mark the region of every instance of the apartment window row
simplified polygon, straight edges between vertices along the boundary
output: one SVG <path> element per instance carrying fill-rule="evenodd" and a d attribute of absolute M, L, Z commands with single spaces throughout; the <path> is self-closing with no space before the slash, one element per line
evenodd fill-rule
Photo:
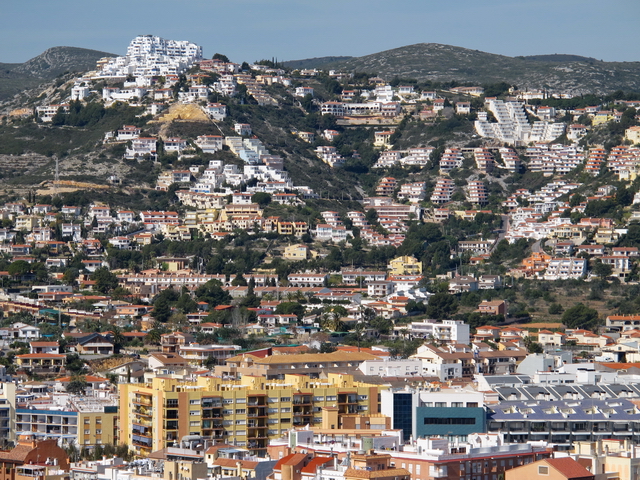
<path fill-rule="evenodd" d="M 424 417 L 424 425 L 476 425 L 476 418 L 444 418 Z"/>

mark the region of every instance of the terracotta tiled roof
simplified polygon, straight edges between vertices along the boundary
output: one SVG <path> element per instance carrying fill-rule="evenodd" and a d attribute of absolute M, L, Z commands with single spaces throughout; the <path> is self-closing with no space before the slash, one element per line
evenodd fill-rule
<path fill-rule="evenodd" d="M 62 354 L 41 353 L 39 354 L 35 353 L 33 354 L 29 354 L 17 355 L 16 357 L 21 359 L 40 358 L 66 358 L 66 355 Z"/>
<path fill-rule="evenodd" d="M 26 445 L 19 445 L 8 452 L 0 452 L 0 461 L 7 461 L 5 460 L 15 461 L 19 462 L 24 461 L 27 456 L 33 449 L 33 447 Z"/>
<path fill-rule="evenodd" d="M 594 475 L 576 461 L 569 457 L 546 459 L 545 462 L 555 469 L 568 479 L 576 478 L 593 477 Z"/>

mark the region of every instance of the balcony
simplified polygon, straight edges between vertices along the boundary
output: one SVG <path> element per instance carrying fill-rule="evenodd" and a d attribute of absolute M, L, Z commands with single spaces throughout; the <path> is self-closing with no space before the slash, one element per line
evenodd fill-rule
<path fill-rule="evenodd" d="M 439 467 L 441 468 L 431 466 L 430 468 L 429 466 L 429 476 L 435 478 L 444 478 L 448 476 L 446 467 Z"/>
<path fill-rule="evenodd" d="M 133 435 L 136 436 L 148 438 L 152 438 L 152 430 L 150 429 L 144 430 L 143 428 L 142 430 L 138 429 L 133 429 L 132 432 Z"/>
<path fill-rule="evenodd" d="M 146 427 L 150 427 L 152 426 L 152 422 L 150 420 L 142 419 L 136 419 L 132 421 L 133 425 L 138 425 Z"/>
<path fill-rule="evenodd" d="M 144 437 L 137 435 L 133 435 L 132 437 L 132 441 L 133 445 L 139 446 L 145 448 L 151 448 L 152 444 L 152 439 L 150 438 Z"/>
<path fill-rule="evenodd" d="M 139 408 L 133 410 L 134 415 L 139 416 L 152 417 L 153 413 L 153 411 L 150 407 L 149 409 L 143 408 Z"/>

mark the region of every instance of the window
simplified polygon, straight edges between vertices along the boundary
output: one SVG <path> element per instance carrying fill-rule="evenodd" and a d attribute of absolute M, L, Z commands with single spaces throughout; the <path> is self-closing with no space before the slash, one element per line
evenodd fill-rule
<path fill-rule="evenodd" d="M 193 410 L 191 411 L 190 412 L 190 416 L 197 416 L 201 415 L 201 412 L 198 410 Z"/>
<path fill-rule="evenodd" d="M 189 401 L 190 405 L 199 405 L 201 404 L 201 400 L 199 399 L 194 399 Z"/>
<path fill-rule="evenodd" d="M 239 415 L 246 414 L 246 409 L 236 409 L 235 411 L 236 415 Z"/>
<path fill-rule="evenodd" d="M 291 402 L 291 398 L 289 397 L 281 397 L 280 400 L 280 402 Z"/>
<path fill-rule="evenodd" d="M 314 396 L 313 399 L 314 402 L 323 402 L 325 398 L 324 396 Z"/>
<path fill-rule="evenodd" d="M 178 405 L 178 399 L 167 399 L 166 404 L 167 407 L 177 407 Z"/>
<path fill-rule="evenodd" d="M 233 421 L 231 420 L 223 420 L 223 422 L 222 422 L 224 426 L 229 426 L 233 424 Z"/>
<path fill-rule="evenodd" d="M 279 423 L 279 420 L 277 419 L 268 419 L 267 422 L 269 424 L 275 424 Z"/>
<path fill-rule="evenodd" d="M 96 429 L 96 435 L 101 435 L 102 433 L 101 429 Z"/>
<path fill-rule="evenodd" d="M 102 421 L 101 417 L 96 417 L 95 421 L 96 425 L 100 425 L 102 422 Z"/>
<path fill-rule="evenodd" d="M 421 471 L 421 466 L 420 464 L 416 464 L 416 475 L 420 475 Z"/>
<path fill-rule="evenodd" d="M 90 430 L 84 430 L 84 434 L 87 435 L 91 434 L 90 433 Z"/>
<path fill-rule="evenodd" d="M 87 425 L 91 424 L 90 423 L 90 419 L 89 418 L 85 418 L 84 420 L 84 424 Z"/>
<path fill-rule="evenodd" d="M 236 401 L 237 404 L 242 404 L 246 403 L 246 398 L 237 398 Z"/>
<path fill-rule="evenodd" d="M 476 408 L 478 407 L 478 403 L 476 402 L 467 402 L 467 408 Z"/>
<path fill-rule="evenodd" d="M 237 430 L 236 432 L 236 436 L 242 436 L 246 435 L 246 430 Z"/>
<path fill-rule="evenodd" d="M 234 412 L 234 410 L 230 409 L 224 409 L 223 411 L 222 409 L 222 414 L 225 415 L 232 415 Z"/>
<path fill-rule="evenodd" d="M 549 475 L 549 471 L 548 466 L 544 466 L 540 465 L 538 467 L 538 474 L 541 475 Z"/>
<path fill-rule="evenodd" d="M 269 397 L 268 399 L 268 403 L 277 403 L 279 400 L 279 398 L 277 397 Z"/>
<path fill-rule="evenodd" d="M 225 398 L 224 400 L 223 398 L 223 404 L 231 404 L 233 403 L 233 399 L 229 399 Z"/>
<path fill-rule="evenodd" d="M 476 418 L 444 418 L 424 417 L 424 425 L 476 425 Z"/>
<path fill-rule="evenodd" d="M 281 413 L 289 413 L 291 412 L 291 408 L 289 407 L 285 407 L 280 409 L 281 411 Z"/>
<path fill-rule="evenodd" d="M 200 424 L 200 422 L 198 421 L 191 421 L 190 423 L 190 427 L 198 427 Z"/>
<path fill-rule="evenodd" d="M 458 408 L 462 408 L 463 406 L 463 402 L 452 402 L 451 405 L 451 407 Z"/>
<path fill-rule="evenodd" d="M 337 401 L 337 396 L 327 396 L 326 399 L 326 401 Z"/>
<path fill-rule="evenodd" d="M 246 420 L 236 420 L 235 424 L 238 425 L 244 425 L 246 424 Z"/>
<path fill-rule="evenodd" d="M 278 408 L 268 408 L 268 412 L 269 414 L 273 414 L 278 413 Z"/>
<path fill-rule="evenodd" d="M 438 408 L 442 408 L 446 407 L 446 402 L 435 402 L 435 407 Z"/>

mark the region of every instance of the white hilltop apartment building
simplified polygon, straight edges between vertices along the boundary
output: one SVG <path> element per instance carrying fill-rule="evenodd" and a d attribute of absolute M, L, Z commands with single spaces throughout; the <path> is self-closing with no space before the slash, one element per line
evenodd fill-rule
<path fill-rule="evenodd" d="M 103 63 L 102 67 L 98 73 L 98 77 L 126 77 L 130 75 L 148 78 L 156 76 L 179 75 L 188 69 L 197 61 L 202 60 L 202 47 L 187 41 L 167 40 L 158 36 L 148 35 L 142 35 L 134 38 L 128 47 L 126 56 L 112 58 Z"/>
<path fill-rule="evenodd" d="M 523 102 L 510 100 L 505 101 L 494 98 L 487 98 L 484 105 L 494 116 L 497 123 L 488 121 L 486 112 L 479 112 L 478 118 L 475 122 L 475 128 L 478 134 L 483 137 L 493 138 L 516 146 L 531 142 L 549 142 L 564 134 L 564 123 L 535 122 L 532 126 L 528 121 Z"/>
<path fill-rule="evenodd" d="M 409 334 L 414 338 L 422 338 L 426 339 L 431 338 L 439 342 L 455 344 L 462 344 L 466 345 L 470 343 L 470 332 L 469 325 L 459 320 L 443 320 L 439 322 L 434 320 L 426 319 L 420 322 L 412 322 L 408 329 Z M 400 330 L 393 329 L 397 332 Z"/>

